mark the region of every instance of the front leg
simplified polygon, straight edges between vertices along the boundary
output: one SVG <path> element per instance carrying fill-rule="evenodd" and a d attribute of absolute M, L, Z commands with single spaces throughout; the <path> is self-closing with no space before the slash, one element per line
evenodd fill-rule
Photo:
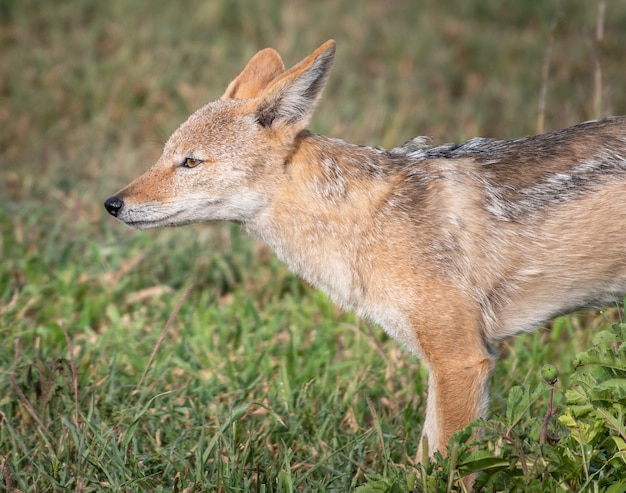
<path fill-rule="evenodd" d="M 429 315 L 413 316 L 412 324 L 421 357 L 429 369 L 429 381 L 425 420 L 417 458 L 419 462 L 423 456 L 423 441 L 428 440 L 428 453 L 431 457 L 437 450 L 445 455 L 448 443 L 453 434 L 465 427 L 473 420 L 484 416 L 487 410 L 489 378 L 495 363 L 495 356 L 483 336 L 480 309 L 467 301 L 467 297 L 458 296 L 433 296 L 429 301 Z"/>
<path fill-rule="evenodd" d="M 468 425 L 472 420 L 484 416 L 487 410 L 489 378 L 494 365 L 494 357 L 482 348 L 470 348 L 459 345 L 454 354 L 443 354 L 438 358 L 431 357 L 429 363 L 429 380 L 425 422 L 417 455 L 417 461 L 422 460 L 424 440 L 428 440 L 428 453 L 432 456 L 437 450 L 445 455 L 448 442 L 454 433 Z"/>

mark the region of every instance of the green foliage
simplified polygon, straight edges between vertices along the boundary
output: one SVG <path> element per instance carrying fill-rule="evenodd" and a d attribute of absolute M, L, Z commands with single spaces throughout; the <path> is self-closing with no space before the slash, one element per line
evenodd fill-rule
<path fill-rule="evenodd" d="M 571 434 L 567 443 L 567 458 L 586 484 L 597 486 L 598 491 L 626 491 L 626 388 L 626 323 L 615 323 L 611 331 L 603 331 L 596 334 L 592 341 L 593 345 L 589 350 L 578 355 L 575 360 L 576 371 L 569 389 L 565 393 L 567 400 L 567 410 L 558 420 L 570 429 Z"/>

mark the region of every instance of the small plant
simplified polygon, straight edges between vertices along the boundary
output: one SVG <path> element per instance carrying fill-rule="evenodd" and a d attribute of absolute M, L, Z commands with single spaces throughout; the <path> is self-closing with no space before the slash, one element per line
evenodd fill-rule
<path fill-rule="evenodd" d="M 626 491 L 626 428 L 625 424 L 626 406 L 626 323 L 614 323 L 611 330 L 605 330 L 595 335 L 592 348 L 576 357 L 575 369 L 570 387 L 565 393 L 567 408 L 559 421 L 571 431 L 561 448 L 563 463 L 568 465 L 571 472 L 570 483 L 580 489 L 590 488 L 596 491 L 619 492 Z"/>

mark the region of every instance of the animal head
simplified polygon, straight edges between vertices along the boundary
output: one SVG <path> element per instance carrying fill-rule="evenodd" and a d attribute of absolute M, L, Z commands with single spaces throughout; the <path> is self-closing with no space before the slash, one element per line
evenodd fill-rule
<path fill-rule="evenodd" d="M 225 220 L 245 222 L 260 212 L 269 202 L 283 164 L 293 151 L 298 135 L 309 123 L 331 70 L 335 53 L 335 43 L 330 39 L 301 62 L 286 70 L 278 53 L 271 49 L 262 50 L 251 59 L 240 75 L 233 80 L 220 100 L 209 103 L 192 114 L 169 138 L 158 161 L 146 172 L 103 203 L 107 211 L 131 227 L 142 229 L 163 226 L 175 226 L 211 220 Z"/>

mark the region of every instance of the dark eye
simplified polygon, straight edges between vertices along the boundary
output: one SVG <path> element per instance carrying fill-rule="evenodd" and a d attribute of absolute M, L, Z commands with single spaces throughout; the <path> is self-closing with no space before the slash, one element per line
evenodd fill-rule
<path fill-rule="evenodd" d="M 180 166 L 188 168 L 193 168 L 197 166 L 203 162 L 202 160 L 191 157 L 186 157 Z"/>

